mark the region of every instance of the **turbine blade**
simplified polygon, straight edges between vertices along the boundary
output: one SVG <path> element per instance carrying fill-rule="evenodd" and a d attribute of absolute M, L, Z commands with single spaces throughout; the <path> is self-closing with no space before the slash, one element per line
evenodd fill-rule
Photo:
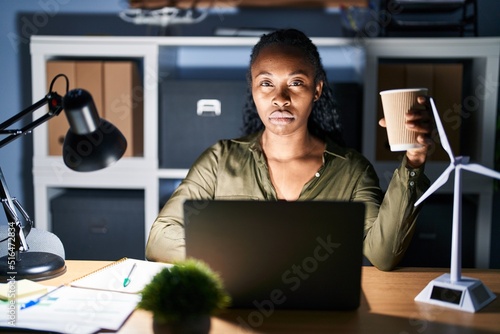
<path fill-rule="evenodd" d="M 414 205 L 415 206 L 417 206 L 422 202 L 434 192 L 444 184 L 446 183 L 452 170 L 455 168 L 453 164 L 450 164 L 447 168 L 436 180 L 422 196 L 418 199 Z"/>
<path fill-rule="evenodd" d="M 500 172 L 490 169 L 478 164 L 473 163 L 473 164 L 462 165 L 461 167 L 466 170 L 480 174 L 481 174 L 492 177 L 493 178 L 500 179 Z"/>
<path fill-rule="evenodd" d="M 430 102 L 434 117 L 439 136 L 441 144 L 443 148 L 447 153 L 450 158 L 450 162 L 454 162 L 455 158 L 453 153 L 449 142 L 445 131 L 443 126 L 438 112 L 434 102 L 433 98 L 430 98 Z"/>

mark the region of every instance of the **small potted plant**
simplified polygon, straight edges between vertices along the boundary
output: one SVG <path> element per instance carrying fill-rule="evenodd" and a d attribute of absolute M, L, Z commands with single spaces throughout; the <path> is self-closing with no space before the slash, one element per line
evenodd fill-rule
<path fill-rule="evenodd" d="M 211 323 L 210 316 L 226 308 L 230 303 L 230 297 L 224 289 L 219 275 L 211 270 L 208 265 L 198 260 L 190 259 L 176 263 L 172 267 L 163 269 L 152 280 L 141 292 L 142 298 L 137 308 L 153 312 L 153 329 L 155 333 L 209 333 Z"/>

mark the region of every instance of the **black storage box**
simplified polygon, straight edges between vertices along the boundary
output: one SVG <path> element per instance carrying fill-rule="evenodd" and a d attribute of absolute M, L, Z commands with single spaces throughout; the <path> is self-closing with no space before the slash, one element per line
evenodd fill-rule
<path fill-rule="evenodd" d="M 51 200 L 52 230 L 62 241 L 65 249 L 66 259 L 85 260 L 115 260 L 125 257 L 144 259 L 145 255 L 144 206 L 144 192 L 140 190 L 114 190 L 92 189 L 70 189 Z"/>
<path fill-rule="evenodd" d="M 453 210 L 453 194 L 434 194 L 421 204 L 423 206 L 418 218 L 415 233 L 404 257 L 398 266 L 405 267 L 435 267 L 446 268 L 450 267 L 451 255 Z M 477 198 L 475 195 L 464 195 L 462 202 L 462 266 L 468 268 L 472 268 L 476 266 L 475 262 L 476 244 L 475 240 L 476 234 Z"/>
<path fill-rule="evenodd" d="M 247 89 L 247 84 L 245 80 L 165 80 L 160 87 L 160 97 L 159 152 L 160 168 L 189 168 L 200 154 L 206 149 L 221 139 L 227 139 L 236 138 L 242 136 L 243 116 L 243 110 Z"/>
<path fill-rule="evenodd" d="M 334 82 L 330 84 L 332 89 L 333 98 L 337 104 L 342 128 L 342 135 L 345 142 L 346 146 L 353 148 L 361 152 L 362 150 L 362 124 L 363 102 L 363 88 L 361 84 L 353 82 L 344 82 L 336 83 Z"/>

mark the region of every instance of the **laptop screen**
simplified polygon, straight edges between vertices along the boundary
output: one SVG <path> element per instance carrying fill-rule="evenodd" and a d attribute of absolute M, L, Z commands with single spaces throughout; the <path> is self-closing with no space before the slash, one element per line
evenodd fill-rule
<path fill-rule="evenodd" d="M 354 202 L 302 201 L 291 202 L 277 201 L 228 201 L 222 200 L 188 201 L 184 204 L 186 243 L 186 255 L 203 261 L 220 274 L 226 289 L 232 298 L 232 308 L 253 308 L 272 307 L 276 309 L 336 310 L 352 310 L 359 306 L 360 298 L 364 213 L 364 203 Z"/>

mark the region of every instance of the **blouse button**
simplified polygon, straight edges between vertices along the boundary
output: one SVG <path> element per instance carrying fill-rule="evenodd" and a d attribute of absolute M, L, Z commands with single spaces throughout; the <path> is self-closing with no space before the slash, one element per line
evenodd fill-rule
<path fill-rule="evenodd" d="M 318 177 L 316 178 L 320 177 L 320 173 L 318 172 L 316 172 L 315 175 L 315 177 Z"/>

